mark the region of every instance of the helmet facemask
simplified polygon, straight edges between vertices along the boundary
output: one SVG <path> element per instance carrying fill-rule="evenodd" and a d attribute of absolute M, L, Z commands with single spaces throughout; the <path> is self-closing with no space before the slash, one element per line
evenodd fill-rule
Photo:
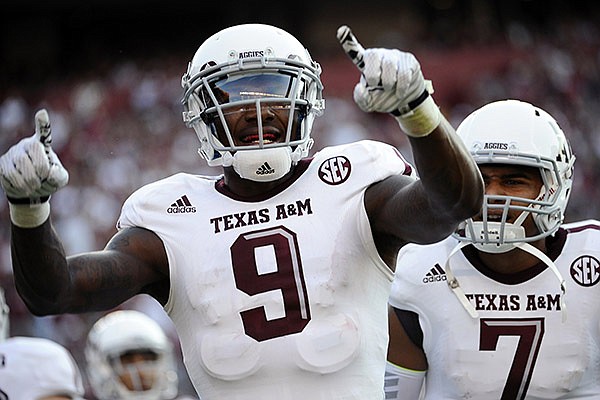
<path fill-rule="evenodd" d="M 103 399 L 144 400 L 170 399 L 176 396 L 178 389 L 178 378 L 172 345 L 160 326 L 148 316 L 134 310 L 120 310 L 108 314 L 96 322 L 89 333 L 84 352 L 90 385 L 96 397 Z M 146 388 L 141 386 L 143 380 L 139 371 L 146 371 Z M 133 390 L 128 389 L 127 382 L 120 378 L 123 374 L 133 386 Z M 135 364 L 128 362 L 135 360 Z"/>
<path fill-rule="evenodd" d="M 304 48 L 287 33 L 276 42 L 282 49 L 268 47 L 256 57 L 238 58 L 239 53 L 230 50 L 225 61 L 218 63 L 223 57 L 221 50 L 205 49 L 201 46 L 181 82 L 185 90 L 183 99 L 185 124 L 194 129 L 201 143 L 199 153 L 207 161 L 209 166 L 232 166 L 244 178 L 259 181 L 274 181 L 287 173 L 293 164 L 306 157 L 313 143 L 310 135 L 315 117 L 322 114 L 324 107 L 322 96 L 322 84 L 319 77 L 321 70 L 319 65 L 312 60 Z M 254 113 L 256 122 L 256 134 L 244 143 L 236 142 L 234 128 L 228 120 L 237 113 Z M 268 113 L 277 113 L 279 119 L 288 121 L 284 132 L 273 133 L 263 119 Z M 272 27 L 258 25 L 259 30 L 266 30 L 264 41 L 270 43 L 272 32 L 282 32 Z M 230 28 L 254 33 L 257 26 L 251 25 Z M 275 172 L 257 175 L 257 168 L 262 168 L 262 172 L 269 172 L 269 167 Z M 240 35 L 236 35 L 236 40 L 232 39 L 232 46 L 237 45 Z"/>
<path fill-rule="evenodd" d="M 538 169 L 542 180 L 542 185 L 538 196 L 534 199 L 505 195 L 495 195 L 485 194 L 481 212 L 478 217 L 468 219 L 461 224 L 455 236 L 462 240 L 467 240 L 471 242 L 481 251 L 493 253 L 502 253 L 513 249 L 515 243 L 536 241 L 554 233 L 564 220 L 564 211 L 570 194 L 571 180 L 565 180 L 561 175 L 555 160 L 546 159 L 537 155 L 515 154 L 500 154 L 496 151 L 493 155 L 485 152 L 472 154 L 478 164 L 488 163 L 489 159 L 493 159 L 495 164 L 514 164 L 525 167 L 530 166 Z M 537 232 L 526 232 L 522 224 L 530 214 L 537 228 Z M 514 210 L 520 213 L 514 222 L 509 222 L 510 214 L 514 215 Z M 498 215 L 498 210 L 502 211 L 500 217 L 491 220 L 490 215 Z"/>
<path fill-rule="evenodd" d="M 473 318 L 478 318 L 478 313 L 466 296 L 463 288 L 451 269 L 451 257 L 467 245 L 473 244 L 478 250 L 489 253 L 503 253 L 515 249 L 519 249 L 535 257 L 548 266 L 559 282 L 561 291 L 560 306 L 563 323 L 566 319 L 566 283 L 553 261 L 542 251 L 530 243 L 554 234 L 562 223 L 572 187 L 573 168 L 575 159 L 564 134 L 552 116 L 543 110 L 528 103 L 516 100 L 504 100 L 488 104 L 470 114 L 457 128 L 457 132 L 478 165 L 493 164 L 535 168 L 539 171 L 541 182 L 539 194 L 534 199 L 505 195 L 485 194 L 480 217 L 470 218 L 460 224 L 453 236 L 460 240 L 447 257 L 444 267 L 449 288 Z M 522 224 L 531 215 L 536 230 L 528 233 Z M 519 215 L 511 222 L 514 215 Z"/>
<path fill-rule="evenodd" d="M 162 398 L 164 389 L 161 384 L 164 374 L 169 368 L 165 354 L 156 352 L 152 350 L 136 349 L 133 351 L 129 351 L 119 354 L 108 356 L 108 362 L 112 368 L 113 378 L 116 383 L 116 387 L 119 392 L 120 398 L 127 399 L 158 399 Z M 139 359 L 132 361 L 124 361 L 123 357 L 128 353 L 136 353 L 145 355 L 143 360 Z"/>
<path fill-rule="evenodd" d="M 459 126 L 458 131 L 478 165 L 493 164 L 513 165 L 536 168 L 539 172 L 542 182 L 539 195 L 533 199 L 502 195 L 493 195 L 485 194 L 481 214 L 477 217 L 468 219 L 461 224 L 454 235 L 460 240 L 472 243 L 481 251 L 493 253 L 501 253 L 514 249 L 517 243 L 533 242 L 554 234 L 564 220 L 564 213 L 571 192 L 574 158 L 564 135 L 552 117 L 543 111 L 527 103 L 510 100 L 490 104 L 472 114 Z M 522 224 L 530 214 L 537 228 L 537 232 L 526 232 Z M 512 210 L 522 213 L 511 224 L 508 220 Z M 492 214 L 498 214 L 499 209 L 502 217 L 493 219 L 488 217 Z M 528 128 L 534 131 L 535 135 L 527 135 Z M 514 121 L 509 121 L 512 115 Z"/>

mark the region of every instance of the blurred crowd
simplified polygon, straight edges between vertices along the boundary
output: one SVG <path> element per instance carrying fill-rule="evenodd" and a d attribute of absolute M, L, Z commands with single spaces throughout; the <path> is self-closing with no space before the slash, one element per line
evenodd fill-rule
<path fill-rule="evenodd" d="M 188 59 L 167 59 L 121 62 L 99 73 L 74 76 L 25 93 L 18 87 L 10 88 L 0 100 L 0 152 L 4 152 L 21 138 L 32 134 L 35 110 L 44 107 L 48 109 L 53 129 L 53 146 L 70 174 L 70 184 L 54 195 L 51 203 L 54 223 L 64 241 L 67 254 L 102 248 L 113 233 L 121 205 L 129 194 L 142 185 L 180 171 L 199 174 L 213 174 L 219 171 L 210 169 L 196 153 L 198 142 L 193 130 L 186 128 L 181 119 L 180 80 Z M 566 20 L 543 35 L 522 25 L 512 24 L 497 36 L 473 47 L 460 43 L 444 47 L 426 41 L 410 46 L 421 62 L 425 75 L 434 82 L 436 100 L 455 127 L 470 111 L 489 101 L 505 98 L 517 98 L 539 105 L 555 116 L 571 142 L 577 159 L 575 182 L 566 221 L 600 217 L 600 34 L 598 26 L 590 20 Z M 395 144 L 410 160 L 410 149 L 394 120 L 385 115 L 366 115 L 353 104 L 351 92 L 358 74 L 341 52 L 319 60 L 324 70 L 326 114 L 316 120 L 313 133 L 315 148 L 367 138 Z M 31 316 L 15 292 L 10 264 L 8 209 L 4 196 L 0 197 L 0 283 L 5 289 L 11 317 L 11 334 L 48 337 L 68 347 L 79 362 L 86 334 L 100 314 L 68 315 L 38 318 Z M 139 309 L 151 314 L 165 326 L 175 343 L 177 338 L 162 310 L 152 299 L 141 296 L 122 307 Z M 182 379 L 182 394 L 191 393 L 191 387 Z"/>

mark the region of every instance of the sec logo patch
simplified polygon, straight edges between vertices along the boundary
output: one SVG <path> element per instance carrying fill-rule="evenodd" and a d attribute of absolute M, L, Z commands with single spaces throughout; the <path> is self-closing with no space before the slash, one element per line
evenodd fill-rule
<path fill-rule="evenodd" d="M 574 281 L 580 285 L 586 287 L 596 285 L 600 280 L 600 262 L 594 257 L 585 255 L 576 259 L 571 265 L 570 270 L 570 274 Z"/>
<path fill-rule="evenodd" d="M 351 165 L 349 160 L 343 156 L 337 156 L 328 159 L 323 162 L 319 168 L 319 176 L 322 181 L 330 185 L 338 185 L 344 182 L 349 178 L 351 171 Z"/>

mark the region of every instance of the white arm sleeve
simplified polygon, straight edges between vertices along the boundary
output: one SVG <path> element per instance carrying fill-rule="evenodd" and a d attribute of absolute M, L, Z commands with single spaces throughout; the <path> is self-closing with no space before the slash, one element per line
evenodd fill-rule
<path fill-rule="evenodd" d="M 384 388 L 386 400 L 417 400 L 421 398 L 420 396 L 426 373 L 426 371 L 418 371 L 402 368 L 387 361 L 386 367 Z"/>

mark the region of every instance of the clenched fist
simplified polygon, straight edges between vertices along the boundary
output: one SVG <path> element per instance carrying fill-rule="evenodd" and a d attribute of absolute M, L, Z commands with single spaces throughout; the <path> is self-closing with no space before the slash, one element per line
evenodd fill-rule
<path fill-rule="evenodd" d="M 50 195 L 68 183 L 68 173 L 51 147 L 51 128 L 47 111 L 43 109 L 37 112 L 35 116 L 35 133 L 30 137 L 23 139 L 8 150 L 0 159 L 0 184 L 6 193 L 11 203 L 35 203 L 47 200 Z"/>
<path fill-rule="evenodd" d="M 426 136 L 438 126 L 441 120 L 441 114 L 437 106 L 431 97 L 433 89 L 430 81 L 424 79 L 420 64 L 413 54 L 395 49 L 374 48 L 366 49 L 358 42 L 348 26 L 342 26 L 338 29 L 337 36 L 343 49 L 361 72 L 361 78 L 354 88 L 353 97 L 355 102 L 363 111 L 389 113 L 395 117 L 406 134 L 413 137 L 421 137 Z"/>

